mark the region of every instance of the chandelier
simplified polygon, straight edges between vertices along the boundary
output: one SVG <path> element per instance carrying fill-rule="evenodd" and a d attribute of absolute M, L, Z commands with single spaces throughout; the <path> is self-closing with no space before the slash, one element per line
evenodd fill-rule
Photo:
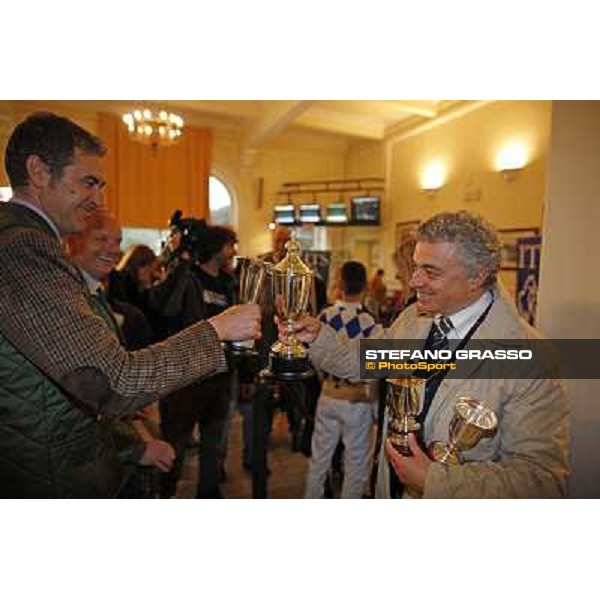
<path fill-rule="evenodd" d="M 155 111 L 148 109 L 134 111 L 123 115 L 123 121 L 126 125 L 131 138 L 136 141 L 151 145 L 155 149 L 159 146 L 165 146 L 173 144 L 181 137 L 184 124 L 183 119 L 178 115 L 173 113 L 169 113 L 165 110 Z"/>

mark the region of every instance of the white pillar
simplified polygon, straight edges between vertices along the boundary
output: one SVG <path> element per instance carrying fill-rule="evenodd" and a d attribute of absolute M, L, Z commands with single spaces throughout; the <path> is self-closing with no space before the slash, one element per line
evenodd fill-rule
<path fill-rule="evenodd" d="M 600 338 L 600 186 L 600 102 L 588 101 L 554 101 L 542 234 L 543 234 L 538 312 L 538 326 L 545 334 L 554 339 Z M 600 498 L 600 379 L 592 380 L 569 380 L 568 386 L 571 403 L 571 460 L 572 474 L 569 487 L 569 496 L 576 498 Z M 600 355 L 598 361 L 598 372 L 600 377 Z"/>

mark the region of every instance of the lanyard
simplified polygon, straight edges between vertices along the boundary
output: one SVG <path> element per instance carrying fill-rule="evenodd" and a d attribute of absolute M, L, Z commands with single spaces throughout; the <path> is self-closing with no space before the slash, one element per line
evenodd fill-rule
<path fill-rule="evenodd" d="M 425 399 L 423 408 L 416 420 L 423 425 L 430 407 L 436 392 L 448 372 L 447 368 L 443 370 L 434 372 L 427 377 L 425 392 Z M 489 313 L 494 302 L 493 297 L 485 310 L 479 317 L 456 348 L 452 352 L 451 360 L 454 360 L 456 352 L 464 348 L 467 343 L 471 338 L 483 322 Z M 431 331 L 427 341 L 432 336 Z M 433 387 L 430 391 L 427 389 Z"/>

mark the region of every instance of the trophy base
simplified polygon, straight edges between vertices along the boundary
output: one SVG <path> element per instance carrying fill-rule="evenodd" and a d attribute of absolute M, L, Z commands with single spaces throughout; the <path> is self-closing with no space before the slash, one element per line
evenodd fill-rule
<path fill-rule="evenodd" d="M 429 451 L 428 452 L 431 458 L 436 462 L 450 466 L 455 466 L 461 464 L 461 461 L 457 453 L 442 442 L 432 442 L 429 447 Z"/>
<path fill-rule="evenodd" d="M 259 355 L 254 345 L 254 341 L 251 341 L 250 345 L 245 342 L 235 342 L 231 343 L 231 350 L 232 354 L 236 357 L 255 357 Z"/>
<path fill-rule="evenodd" d="M 315 372 L 307 357 L 294 357 L 290 358 L 284 357 L 271 353 L 269 357 L 269 366 L 267 370 L 267 374 L 272 377 L 284 381 L 296 381 L 306 379 L 312 376 Z"/>
<path fill-rule="evenodd" d="M 255 351 L 236 352 L 232 350 L 232 355 L 233 361 L 241 377 L 242 376 L 247 379 L 242 380 L 246 382 L 248 377 L 252 377 L 258 373 L 260 369 L 259 354 Z"/>

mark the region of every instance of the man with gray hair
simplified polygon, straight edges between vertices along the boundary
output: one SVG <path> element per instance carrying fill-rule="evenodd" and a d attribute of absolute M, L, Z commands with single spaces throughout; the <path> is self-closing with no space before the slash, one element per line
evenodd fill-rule
<path fill-rule="evenodd" d="M 420 444 L 413 434 L 409 435 L 410 456 L 400 455 L 387 440 L 379 450 L 376 497 L 477 498 L 519 497 L 538 498 L 561 497 L 565 496 L 568 471 L 568 402 L 561 382 L 554 379 L 479 379 L 476 371 L 467 379 L 444 377 L 444 370 L 427 380 L 423 409 L 419 419 L 422 426 Z M 500 263 L 500 245 L 494 228 L 481 217 L 465 211 L 441 213 L 420 224 L 414 255 L 414 271 L 410 284 L 416 293 L 416 303 L 407 308 L 381 336 L 385 339 L 424 340 L 426 347 L 468 347 L 469 341 L 484 340 L 491 346 L 506 346 L 506 340 L 537 340 L 541 336 L 520 318 L 514 304 L 497 280 Z M 456 399 L 463 394 L 473 395 L 496 413 L 498 420 L 497 433 L 463 454 L 466 462 L 451 466 L 432 461 L 425 450 L 434 441 L 447 442 Z M 316 366 L 341 378 L 356 376 L 359 369 L 357 357 L 358 342 L 341 344 L 314 320 L 307 317 L 298 323 L 298 338 L 311 344 L 309 357 Z M 382 425 L 385 440 L 387 417 Z"/>

